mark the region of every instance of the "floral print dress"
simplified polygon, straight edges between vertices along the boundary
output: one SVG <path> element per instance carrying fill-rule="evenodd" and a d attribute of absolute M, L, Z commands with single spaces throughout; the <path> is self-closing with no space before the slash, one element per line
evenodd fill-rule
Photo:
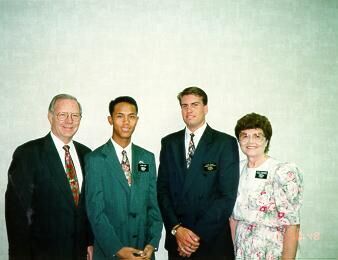
<path fill-rule="evenodd" d="M 247 168 L 247 160 L 241 161 L 241 172 L 237 198 L 233 213 L 233 218 L 238 221 L 236 228 L 235 243 L 236 259 L 258 260 L 262 259 L 280 259 L 283 247 L 283 239 L 286 228 L 284 226 L 300 224 L 300 208 L 302 203 L 303 185 L 302 174 L 296 165 L 288 163 L 282 163 L 270 157 L 258 168 Z"/>

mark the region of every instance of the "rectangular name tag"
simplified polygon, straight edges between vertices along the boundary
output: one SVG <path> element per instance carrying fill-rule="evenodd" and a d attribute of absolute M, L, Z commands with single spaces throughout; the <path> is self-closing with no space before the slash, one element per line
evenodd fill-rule
<path fill-rule="evenodd" d="M 267 179 L 268 171 L 256 171 L 255 178 L 262 179 Z"/>
<path fill-rule="evenodd" d="M 203 165 L 204 171 L 207 171 L 208 172 L 217 170 L 217 165 L 214 163 L 206 163 Z"/>
<path fill-rule="evenodd" d="M 141 172 L 149 172 L 149 164 L 143 163 L 139 163 L 138 166 L 138 171 Z"/>

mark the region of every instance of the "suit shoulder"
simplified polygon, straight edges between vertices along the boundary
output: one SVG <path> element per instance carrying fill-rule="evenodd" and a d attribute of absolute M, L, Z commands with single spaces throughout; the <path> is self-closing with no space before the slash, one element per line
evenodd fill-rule
<path fill-rule="evenodd" d="M 210 129 L 213 131 L 213 135 L 217 138 L 218 138 L 229 141 L 235 141 L 236 143 L 236 138 L 224 132 L 219 131 L 214 129 Z"/>
<path fill-rule="evenodd" d="M 24 153 L 28 152 L 28 153 L 33 151 L 34 150 L 38 149 L 43 146 L 43 145 L 45 141 L 45 137 L 42 137 L 40 138 L 28 141 L 20 145 L 16 148 L 14 153 Z"/>
<path fill-rule="evenodd" d="M 182 135 L 184 136 L 184 129 L 182 130 L 180 130 L 176 132 L 171 133 L 162 138 L 162 141 L 166 142 L 168 141 L 170 142 L 172 140 L 177 140 L 178 137 Z"/>
<path fill-rule="evenodd" d="M 103 156 L 101 155 L 103 154 L 102 151 L 104 147 L 106 145 L 104 144 L 100 146 L 95 149 L 88 154 L 87 153 L 86 158 L 91 157 Z"/>
<path fill-rule="evenodd" d="M 135 144 L 133 144 L 133 148 L 139 152 L 140 152 L 144 154 L 148 154 L 149 155 L 154 156 L 154 153 L 142 147 Z"/>
<path fill-rule="evenodd" d="M 91 149 L 85 145 L 76 141 L 73 141 L 75 146 L 79 149 L 83 151 L 85 152 L 83 153 L 87 153 L 91 152 Z"/>

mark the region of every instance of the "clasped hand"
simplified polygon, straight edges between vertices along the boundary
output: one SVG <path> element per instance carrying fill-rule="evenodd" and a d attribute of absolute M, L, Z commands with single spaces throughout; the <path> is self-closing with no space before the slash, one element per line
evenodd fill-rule
<path fill-rule="evenodd" d="M 200 244 L 199 241 L 200 241 L 200 237 L 198 236 L 192 231 L 188 229 L 183 227 L 179 227 L 176 232 L 176 235 L 175 235 L 178 246 L 178 251 L 180 256 L 185 257 L 190 257 L 192 253 L 196 252 Z"/>
<path fill-rule="evenodd" d="M 119 259 L 124 260 L 146 260 L 151 259 L 152 254 L 154 250 L 154 247 L 150 245 L 148 245 L 142 250 L 130 247 L 124 247 L 119 250 L 116 255 L 117 255 Z"/>

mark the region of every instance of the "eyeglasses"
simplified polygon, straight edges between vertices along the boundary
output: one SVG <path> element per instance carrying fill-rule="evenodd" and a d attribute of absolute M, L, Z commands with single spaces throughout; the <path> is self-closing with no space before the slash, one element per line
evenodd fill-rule
<path fill-rule="evenodd" d="M 79 113 L 71 113 L 63 112 L 59 112 L 56 116 L 59 121 L 64 121 L 69 117 L 70 117 L 72 121 L 77 122 L 79 122 L 81 119 L 82 115 Z"/>
<path fill-rule="evenodd" d="M 262 134 L 255 134 L 249 135 L 245 133 L 240 133 L 239 136 L 239 142 L 243 144 L 244 144 L 248 143 L 251 138 L 252 142 L 259 144 L 263 143 L 265 139 L 265 136 Z"/>

